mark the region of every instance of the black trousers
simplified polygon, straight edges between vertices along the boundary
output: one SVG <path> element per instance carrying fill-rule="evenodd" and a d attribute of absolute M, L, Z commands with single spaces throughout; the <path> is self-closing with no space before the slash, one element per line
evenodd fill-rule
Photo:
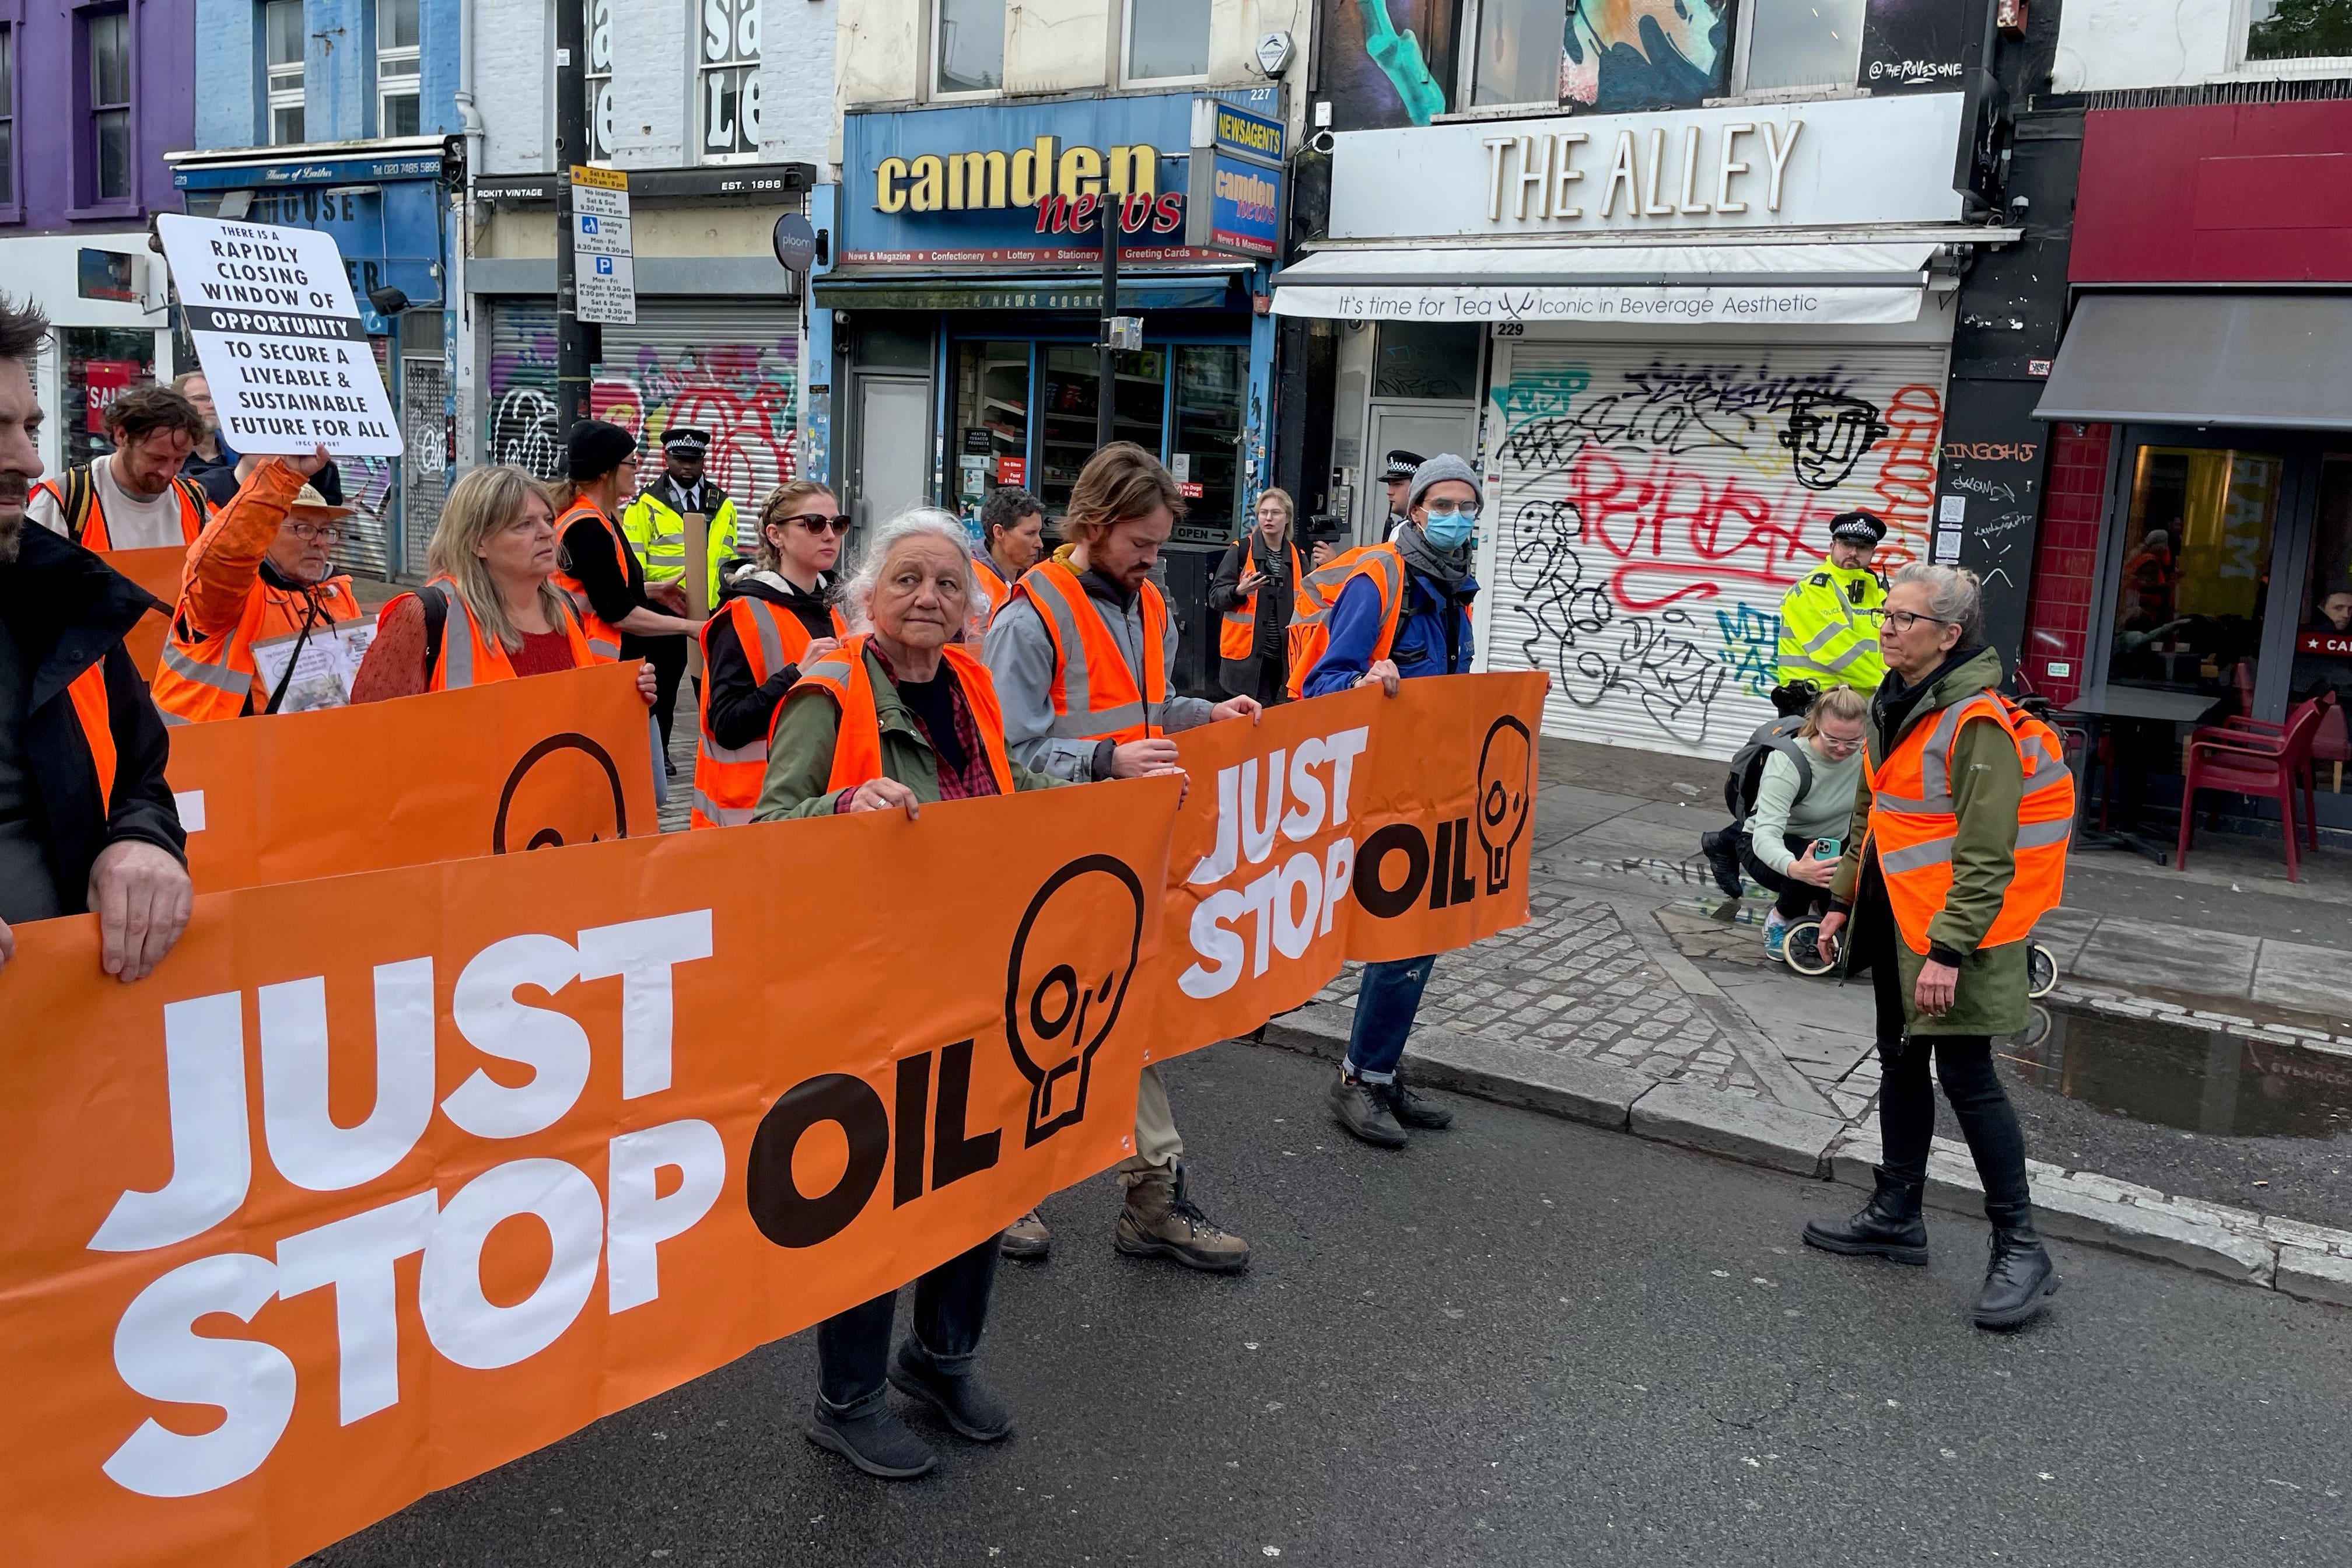
<path fill-rule="evenodd" d="M 1890 1178 L 1908 1184 L 1924 1183 L 1935 1125 L 1934 1090 L 1929 1080 L 1930 1058 L 1980 1178 L 1987 1215 L 1998 1226 L 2028 1223 L 2031 1208 L 2021 1129 L 1992 1063 L 1990 1038 L 1984 1036 L 1908 1036 L 1900 968 L 1895 952 L 1895 925 L 1872 868 L 1855 912 L 1856 943 L 1853 964 L 1872 972 L 1882 1079 L 1879 1107 L 1885 1171 Z"/>
<path fill-rule="evenodd" d="M 992 1233 L 983 1243 L 923 1274 L 916 1280 L 910 1354 L 945 1377 L 967 1375 L 982 1333 L 1000 1253 L 1000 1237 Z M 821 1395 L 836 1409 L 853 1415 L 887 1395 L 886 1373 L 897 1294 L 894 1290 L 825 1320 L 817 1329 Z"/>
<path fill-rule="evenodd" d="M 1760 885 L 1776 893 L 1775 910 L 1784 921 L 1793 923 L 1811 917 L 1827 910 L 1830 899 L 1828 888 L 1817 888 L 1791 877 L 1785 877 L 1765 866 L 1751 847 L 1743 851 L 1743 866 L 1748 874 Z M 1797 836 L 1784 836 L 1784 845 L 1792 855 L 1801 856 L 1813 840 Z"/>
<path fill-rule="evenodd" d="M 653 666 L 656 679 L 656 698 L 652 711 L 659 725 L 666 749 L 670 740 L 677 696 L 688 661 L 688 639 L 680 634 L 641 637 L 624 633 L 621 658 L 642 658 Z"/>

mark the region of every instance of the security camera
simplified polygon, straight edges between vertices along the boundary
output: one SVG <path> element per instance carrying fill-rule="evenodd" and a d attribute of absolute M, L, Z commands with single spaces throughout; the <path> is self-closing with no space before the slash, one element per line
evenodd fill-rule
<path fill-rule="evenodd" d="M 2028 198 L 2022 195 L 2018 195 L 2011 198 L 2009 205 L 2013 212 L 2021 215 L 2029 209 L 2031 204 Z"/>

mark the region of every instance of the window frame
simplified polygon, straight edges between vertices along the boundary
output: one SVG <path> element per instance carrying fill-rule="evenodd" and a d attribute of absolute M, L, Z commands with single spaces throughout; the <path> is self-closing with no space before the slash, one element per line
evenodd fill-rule
<path fill-rule="evenodd" d="M 136 216 L 140 210 L 142 184 L 140 153 L 137 32 L 128 0 L 119 5 L 86 5 L 74 9 L 72 105 L 74 121 L 70 148 L 70 204 L 66 216 L 73 219 Z M 119 19 L 122 29 L 124 100 L 101 105 L 96 100 L 94 26 Z M 125 188 L 120 195 L 101 194 L 97 117 L 102 113 L 121 115 L 126 141 Z"/>
<path fill-rule="evenodd" d="M 2231 74 L 2236 77 L 2261 79 L 2352 77 L 2352 54 L 2260 59 L 2251 57 L 2253 0 L 2232 0 L 2230 41 Z"/>
<path fill-rule="evenodd" d="M 720 72 L 749 71 L 739 82 L 735 102 L 739 140 L 745 96 L 743 85 L 759 80 L 765 41 L 761 0 L 728 0 L 730 20 L 728 58 L 718 62 L 704 59 L 704 0 L 688 0 L 692 31 L 692 106 L 689 119 L 694 132 L 695 164 L 719 166 L 756 163 L 761 156 L 756 135 L 748 150 L 714 152 L 709 145 L 709 78 Z M 742 17 L 748 15 L 757 18 L 761 32 L 758 50 L 747 58 L 739 53 Z"/>
<path fill-rule="evenodd" d="M 940 86 L 940 71 L 944 56 L 940 36 L 944 25 L 944 0 L 927 0 L 928 17 L 924 34 L 928 57 L 919 83 L 923 89 L 922 101 L 946 103 L 992 101 L 1007 95 L 1001 81 L 997 87 L 968 89 L 950 89 Z M 1011 5 L 1009 0 L 996 0 L 1001 26 L 1009 26 Z M 1003 70 L 1003 52 L 1000 39 L 999 78 Z"/>
<path fill-rule="evenodd" d="M 14 133 L 17 116 L 15 96 L 17 36 L 21 24 L 21 12 L 12 7 L 0 7 L 0 127 L 5 127 L 6 151 L 0 154 L 0 179 L 5 182 L 5 197 L 0 197 L 0 223 L 20 222 L 23 215 L 17 141 Z"/>
<path fill-rule="evenodd" d="M 1139 5 L 1165 5 L 1168 0 L 1122 0 L 1118 11 L 1118 79 L 1121 89 L 1151 89 L 1204 85 L 1210 81 L 1209 37 L 1205 36 L 1202 68 L 1199 74 L 1164 77 L 1138 77 L 1131 69 L 1134 37 L 1134 11 Z M 1213 0 L 1199 0 L 1209 10 L 1210 32 L 1213 32 Z"/>
<path fill-rule="evenodd" d="M 300 0 L 267 0 L 259 6 L 262 36 L 260 42 L 264 99 L 262 127 L 264 146 L 299 145 L 307 142 L 307 76 L 308 45 L 307 16 Z M 269 24 L 274 8 L 280 4 L 293 6 L 295 14 L 302 18 L 302 31 L 298 35 L 301 45 L 299 62 L 272 60 Z M 294 142 L 280 141 L 278 134 L 278 114 L 289 108 L 302 115 L 303 134 Z M 295 88 L 278 88 L 274 78 L 299 64 L 301 72 Z"/>
<path fill-rule="evenodd" d="M 1858 34 L 1855 44 L 1855 66 L 1846 81 L 1760 89 L 1750 86 L 1751 49 L 1757 32 L 1757 11 L 1765 0 L 1738 0 L 1737 34 L 1733 47 L 1733 70 L 1729 79 L 1730 99 L 1736 102 L 1758 104 L 1818 100 L 1871 96 L 1860 80 L 1860 57 L 1864 39 Z"/>
<path fill-rule="evenodd" d="M 1455 106 L 1440 121 L 1517 118 L 1539 112 L 1565 113 L 1570 110 L 1560 101 L 1556 79 L 1553 99 L 1485 105 L 1474 103 L 1476 80 L 1479 30 L 1485 7 L 1484 0 L 1464 0 L 1457 26 L 1456 57 L 1452 90 Z M 1571 8 L 1576 0 L 1567 0 Z"/>
<path fill-rule="evenodd" d="M 418 132 L 396 134 L 415 134 L 423 132 L 422 98 L 422 43 L 424 13 L 423 0 L 404 0 L 415 8 L 417 42 L 413 45 L 387 47 L 383 40 L 388 21 L 403 0 L 376 0 L 373 7 L 374 37 L 374 109 L 377 135 L 393 136 L 387 107 L 392 100 L 404 97 L 415 100 Z M 385 64 L 410 66 L 410 69 L 386 85 Z"/>

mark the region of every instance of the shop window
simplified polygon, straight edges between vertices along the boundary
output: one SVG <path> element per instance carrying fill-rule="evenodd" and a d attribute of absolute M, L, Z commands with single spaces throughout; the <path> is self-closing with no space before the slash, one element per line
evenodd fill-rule
<path fill-rule="evenodd" d="M 1750 0 L 1746 89 L 1751 92 L 1827 87 L 1850 87 L 1856 83 L 1865 0 Z"/>
<path fill-rule="evenodd" d="M 14 53 L 15 38 L 13 24 L 0 24 L 0 209 L 13 209 L 16 204 L 14 177 Z"/>
<path fill-rule="evenodd" d="M 1223 544 L 1242 531 L 1242 436 L 1247 388 L 1247 350 L 1236 345 L 1187 345 L 1175 348 L 1176 372 L 1169 465 L 1188 501 L 1180 534 L 1190 539 Z"/>
<path fill-rule="evenodd" d="M 419 0 L 377 0 L 377 44 L 376 65 L 379 134 L 386 137 L 419 134 L 421 63 Z"/>
<path fill-rule="evenodd" d="M 264 8 L 265 62 L 269 145 L 298 144 L 306 140 L 304 68 L 307 42 L 302 0 L 269 0 Z"/>
<path fill-rule="evenodd" d="M 1474 403 L 1477 398 L 1482 329 L 1472 324 L 1381 324 L 1374 384 L 1374 396 Z"/>
<path fill-rule="evenodd" d="M 2251 61 L 2297 60 L 2352 57 L 2352 0 L 2249 0 L 2246 58 Z"/>
<path fill-rule="evenodd" d="M 155 333 L 144 330 L 64 327 L 56 329 L 63 371 L 63 416 L 59 420 L 64 468 L 83 465 L 111 453 L 112 446 L 103 430 L 103 416 L 107 406 L 125 390 L 152 382 Z"/>
<path fill-rule="evenodd" d="M 2337 691 L 2341 700 L 2352 701 L 2352 455 L 2330 455 L 2321 462 L 2310 562 L 2305 572 L 2290 693 L 2297 700 L 2328 689 Z"/>
<path fill-rule="evenodd" d="M 878 313 L 859 315 L 856 325 L 856 364 L 863 369 L 929 371 L 931 367 L 932 341 L 928 318 Z"/>
<path fill-rule="evenodd" d="M 699 89 L 698 95 L 701 158 L 704 163 L 756 160 L 760 142 L 760 0 L 699 0 Z"/>
<path fill-rule="evenodd" d="M 1090 345 L 1059 344 L 1041 347 L 1037 482 L 1030 486 L 1055 518 L 1066 508 L 1073 485 L 1087 458 L 1097 449 L 1097 429 L 1099 387 L 1097 350 Z M 1164 349 L 1123 353 L 1117 356 L 1114 397 L 1114 438 L 1134 442 L 1153 453 L 1161 453 L 1166 396 Z"/>
<path fill-rule="evenodd" d="M 1471 99 L 1472 106 L 1555 103 L 1560 99 L 1561 41 L 1569 10 L 1567 0 L 1477 0 Z"/>
<path fill-rule="evenodd" d="M 614 142 L 614 100 L 612 77 L 614 48 L 614 0 L 583 0 L 586 14 L 583 27 L 586 54 L 584 83 L 590 157 L 591 163 L 610 163 Z"/>
<path fill-rule="evenodd" d="M 129 16 L 126 11 L 89 13 L 84 18 L 88 81 L 89 172 L 88 195 L 94 202 L 127 202 L 132 195 L 133 156 L 131 104 L 131 59 Z"/>
<path fill-rule="evenodd" d="M 934 68 L 933 91 L 940 96 L 1003 90 L 1005 24 L 1005 0 L 934 0 L 935 32 L 932 43 Z"/>
<path fill-rule="evenodd" d="M 1026 486 L 1032 345 L 1026 341 L 963 342 L 957 346 L 953 436 L 957 441 L 956 505 L 966 520 L 976 520 L 987 494 L 1001 485 Z"/>
<path fill-rule="evenodd" d="M 1208 72 L 1211 0 L 1128 0 L 1125 79 L 1131 83 L 1202 80 Z"/>
<path fill-rule="evenodd" d="M 2252 712 L 2273 541 L 2286 465 L 2277 454 L 2230 449 L 2141 446 L 2135 454 L 2128 515 L 2121 538 L 2109 680 L 2232 697 L 2240 712 Z"/>

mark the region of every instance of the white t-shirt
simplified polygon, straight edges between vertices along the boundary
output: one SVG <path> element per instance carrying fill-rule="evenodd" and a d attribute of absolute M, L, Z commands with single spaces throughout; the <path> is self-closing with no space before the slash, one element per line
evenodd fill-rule
<path fill-rule="evenodd" d="M 110 548 L 121 550 L 184 545 L 181 494 L 176 485 L 169 485 L 160 496 L 142 500 L 124 490 L 116 479 L 111 457 L 92 463 L 96 508 L 104 514 Z M 33 496 L 26 511 L 33 521 L 62 536 L 68 534 L 61 509 L 48 491 Z"/>

